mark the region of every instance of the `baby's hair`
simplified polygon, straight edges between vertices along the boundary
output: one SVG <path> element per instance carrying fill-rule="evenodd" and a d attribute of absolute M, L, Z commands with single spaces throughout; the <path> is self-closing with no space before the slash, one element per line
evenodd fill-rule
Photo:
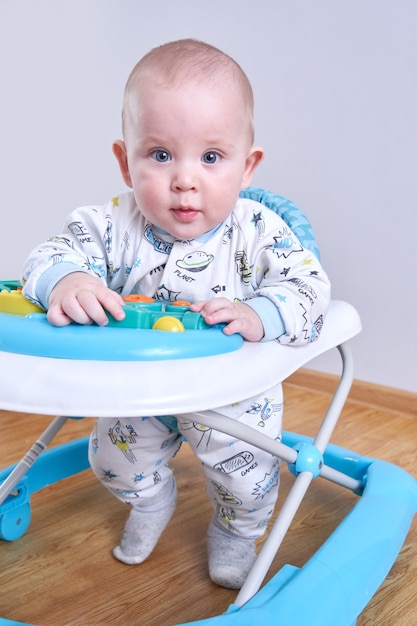
<path fill-rule="evenodd" d="M 133 92 L 137 90 L 141 80 L 150 78 L 157 85 L 164 87 L 181 86 L 191 82 L 195 84 L 202 83 L 218 85 L 220 80 L 224 85 L 234 83 L 241 93 L 243 103 L 247 111 L 251 136 L 253 142 L 253 113 L 254 101 L 252 88 L 248 78 L 238 63 L 231 57 L 219 49 L 204 42 L 192 39 L 183 39 L 164 44 L 153 49 L 140 59 L 131 72 L 125 88 L 122 117 L 123 130 L 125 130 L 130 98 Z"/>

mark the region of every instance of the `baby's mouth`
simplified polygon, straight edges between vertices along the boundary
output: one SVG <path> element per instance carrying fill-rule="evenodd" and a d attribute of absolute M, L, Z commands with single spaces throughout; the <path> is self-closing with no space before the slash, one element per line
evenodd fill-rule
<path fill-rule="evenodd" d="M 180 221 L 185 222 L 190 222 L 194 220 L 197 216 L 199 212 L 198 210 L 194 209 L 191 207 L 180 207 L 174 208 L 173 211 L 175 215 Z"/>

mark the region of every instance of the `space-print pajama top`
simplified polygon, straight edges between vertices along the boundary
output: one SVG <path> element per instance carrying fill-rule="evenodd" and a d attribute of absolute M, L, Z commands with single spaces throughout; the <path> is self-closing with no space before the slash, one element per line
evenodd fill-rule
<path fill-rule="evenodd" d="M 23 293 L 29 299 L 47 310 L 49 294 L 57 282 L 68 273 L 80 271 L 96 276 L 110 288 L 124 296 L 137 293 L 165 301 L 185 300 L 190 302 L 220 297 L 243 301 L 255 310 L 263 322 L 266 339 L 297 346 L 317 339 L 323 325 L 330 297 L 329 281 L 317 257 L 304 247 L 282 219 L 264 205 L 248 198 L 239 198 L 231 215 L 215 229 L 194 240 L 178 240 L 148 222 L 137 207 L 133 193 L 125 192 L 102 206 L 88 206 L 77 209 L 69 215 L 62 233 L 39 246 L 30 254 L 23 271 Z M 241 442 L 240 446 L 224 435 L 213 433 L 208 436 L 191 421 L 180 426 L 195 452 L 203 462 L 209 481 L 209 493 L 220 521 L 230 529 L 245 536 L 259 536 L 270 514 L 276 495 L 278 480 L 267 479 L 277 473 L 277 460 Z M 116 419 L 111 426 L 107 418 L 97 422 L 90 454 L 93 468 L 106 485 L 122 500 L 134 504 L 139 493 L 152 497 L 169 477 L 168 458 L 161 460 L 159 451 L 169 429 L 165 428 L 158 446 L 148 454 L 140 445 L 140 424 L 147 423 L 142 419 Z M 280 437 L 282 397 L 279 385 L 270 392 L 218 411 L 258 426 L 275 438 Z M 117 445 L 116 431 L 129 442 L 123 446 Z M 129 474 L 142 477 L 139 482 L 127 477 L 133 463 L 136 470 Z M 172 434 L 172 456 L 178 447 Z M 170 446 L 164 443 L 164 454 L 169 456 Z M 114 477 L 109 480 L 110 469 Z M 263 483 L 269 487 L 262 491 Z M 109 458 L 113 449 L 113 461 Z"/>

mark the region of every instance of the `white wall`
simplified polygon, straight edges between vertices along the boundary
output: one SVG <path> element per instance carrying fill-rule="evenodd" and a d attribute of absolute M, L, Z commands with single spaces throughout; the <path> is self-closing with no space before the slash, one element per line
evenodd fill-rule
<path fill-rule="evenodd" d="M 1 278 L 17 278 L 28 251 L 40 241 L 60 230 L 65 214 L 76 205 L 103 202 L 123 188 L 111 150 L 112 139 L 120 135 L 120 107 L 123 85 L 132 66 L 150 47 L 175 38 L 190 36 L 207 40 L 234 56 L 247 72 L 254 86 L 256 102 L 257 142 L 265 146 L 267 157 L 254 182 L 294 200 L 311 217 L 322 252 L 322 259 L 332 279 L 334 297 L 348 300 L 357 306 L 365 328 L 353 344 L 357 378 L 417 392 L 416 356 L 417 342 L 417 287 L 415 262 L 417 223 L 417 95 L 416 91 L 417 7 L 415 0 L 260 0 L 213 0 L 204 3 L 193 0 L 0 0 L 0 85 L 1 191 L 2 221 L 0 255 Z M 324 371 L 334 371 L 336 361 L 324 357 L 315 366 Z"/>

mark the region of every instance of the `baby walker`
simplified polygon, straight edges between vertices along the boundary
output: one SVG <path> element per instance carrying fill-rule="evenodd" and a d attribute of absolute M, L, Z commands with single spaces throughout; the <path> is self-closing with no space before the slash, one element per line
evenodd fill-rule
<path fill-rule="evenodd" d="M 59 329 L 48 324 L 45 314 L 24 299 L 16 281 L 0 281 L 0 409 L 57 416 L 19 463 L 0 472 L 0 539 L 13 542 L 25 533 L 30 523 L 30 494 L 66 477 L 88 468 L 86 438 L 43 451 L 69 416 L 157 415 L 166 420 L 167 416 L 198 412 L 200 423 L 258 446 L 286 461 L 295 481 L 270 531 L 253 568 L 234 602 L 223 615 L 188 623 L 203 626 L 251 626 L 255 624 L 289 626 L 352 626 L 388 573 L 403 544 L 417 508 L 417 482 L 406 471 L 390 463 L 358 455 L 329 443 L 353 381 L 353 362 L 347 342 L 362 330 L 357 310 L 344 301 L 332 301 L 323 331 L 316 342 L 296 348 L 272 342 L 253 344 L 245 342 L 238 336 L 225 337 L 220 327 L 207 327 L 198 314 L 190 313 L 186 304 L 179 307 L 146 302 L 126 302 L 126 320 L 106 327 L 72 325 Z M 213 406 L 212 389 L 216 386 L 216 407 L 241 400 L 281 382 L 318 355 L 336 347 L 342 360 L 339 384 L 314 439 L 284 431 L 282 442 L 277 442 L 244 425 L 210 410 Z M 262 588 L 263 581 L 311 482 L 320 476 L 357 494 L 357 503 L 325 543 L 301 569 L 287 564 Z M 249 187 L 242 195 L 257 200 L 277 212 L 297 235 L 304 246 L 319 254 L 309 221 L 291 202 L 264 190 Z M 233 385 L 220 373 L 233 370 L 239 385 Z M 0 617 L 0 625 L 18 624 Z M 160 395 L 160 378 L 164 379 L 164 394 Z"/>

